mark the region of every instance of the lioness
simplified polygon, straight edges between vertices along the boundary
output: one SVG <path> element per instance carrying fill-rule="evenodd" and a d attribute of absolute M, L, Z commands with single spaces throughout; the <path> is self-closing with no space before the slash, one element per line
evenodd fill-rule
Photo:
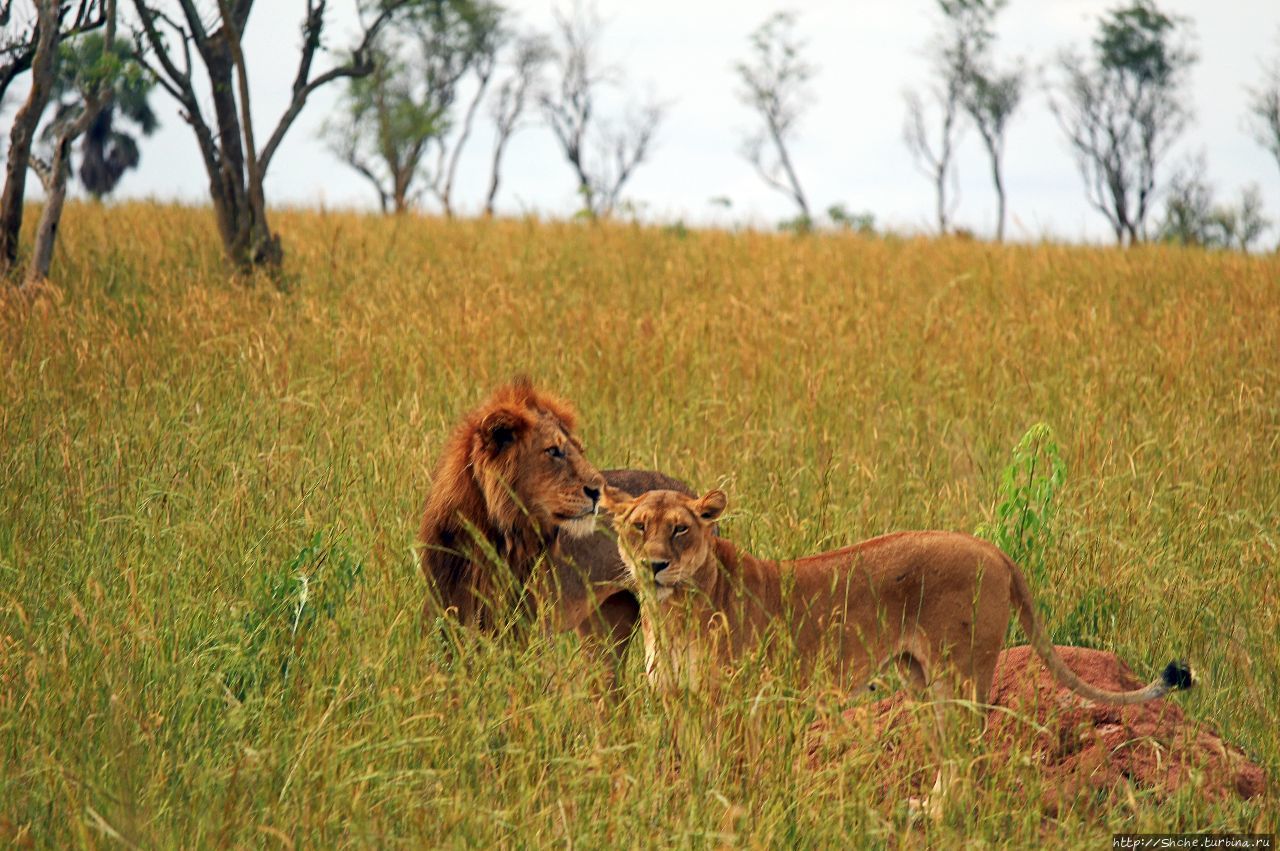
<path fill-rule="evenodd" d="M 620 552 L 639 591 L 647 675 L 659 688 L 699 687 L 727 662 L 739 660 L 782 632 L 788 634 L 803 672 L 822 662 L 830 663 L 849 692 L 866 686 L 875 672 L 894 663 L 914 687 L 934 697 L 936 746 L 941 750 L 944 702 L 954 696 L 985 702 L 1013 607 L 1035 650 L 1058 682 L 1090 700 L 1114 704 L 1140 703 L 1192 685 L 1191 671 L 1183 662 L 1171 662 L 1158 679 L 1141 689 L 1123 692 L 1104 691 L 1081 680 L 1061 660 L 1035 614 L 1032 596 L 1020 568 L 996 546 L 968 535 L 936 531 L 902 532 L 882 536 L 842 549 L 787 562 L 764 561 L 742 552 L 711 530 L 727 506 L 726 494 L 715 489 L 700 497 L 657 489 L 636 497 L 606 486 L 602 505 L 613 514 Z M 941 762 L 932 793 L 924 800 L 909 800 L 910 809 L 938 818 L 953 775 L 949 763 Z"/>
<path fill-rule="evenodd" d="M 606 487 L 602 504 L 614 515 L 620 553 L 640 591 L 647 674 L 658 684 L 696 686 L 716 666 L 737 659 L 760 644 L 771 628 L 788 630 L 801 664 L 812 664 L 824 648 L 850 691 L 864 687 L 875 672 L 891 662 L 899 666 L 912 684 L 942 699 L 955 695 L 985 702 L 1013 607 L 1032 645 L 1059 682 L 1087 699 L 1115 705 L 1143 702 L 1192 685 L 1190 668 L 1172 661 L 1157 680 L 1137 691 L 1113 692 L 1096 688 L 1078 678 L 1060 659 L 1036 616 L 1032 596 L 1020 568 L 995 545 L 964 534 L 936 531 L 901 532 L 880 536 L 846 548 L 792 561 L 778 562 L 755 558 L 710 531 L 728 504 L 726 494 L 716 489 L 700 497 L 656 489 L 637 497 Z"/>
<path fill-rule="evenodd" d="M 526 377 L 496 390 L 490 398 L 466 415 L 448 440 L 432 480 L 421 525 L 421 566 L 440 604 L 465 622 L 486 630 L 496 630 L 522 607 L 538 610 L 554 629 L 576 630 L 585 636 L 607 638 L 621 653 L 636 624 L 639 608 L 632 592 L 623 587 L 627 572 L 611 536 L 594 530 L 600 492 L 606 484 L 632 496 L 654 487 L 689 492 L 684 483 L 656 472 L 625 470 L 598 471 L 584 456 L 572 408 L 564 401 L 534 388 Z M 535 570 L 543 561 L 548 569 Z"/>

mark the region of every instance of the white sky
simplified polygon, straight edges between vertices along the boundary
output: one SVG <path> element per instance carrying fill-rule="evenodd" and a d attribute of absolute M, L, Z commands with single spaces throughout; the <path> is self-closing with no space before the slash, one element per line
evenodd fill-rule
<path fill-rule="evenodd" d="M 649 218 L 704 223 L 745 222 L 765 226 L 794 214 L 789 200 L 764 185 L 737 151 L 753 116 L 737 99 L 732 63 L 747 54 L 747 34 L 782 5 L 758 0 L 600 0 L 604 54 L 624 73 L 627 84 L 601 107 L 616 115 L 632 99 L 651 93 L 670 105 L 651 160 L 637 172 L 625 193 Z M 932 186 L 913 166 L 902 141 L 903 89 L 927 83 L 926 47 L 935 28 L 935 0 L 812 0 L 793 4 L 809 61 L 818 66 L 812 106 L 802 121 L 792 156 L 815 213 L 838 201 L 852 211 L 871 210 L 881 226 L 924 231 L 932 226 Z M 1203 150 L 1220 200 L 1234 200 L 1249 182 L 1261 185 L 1268 215 L 1280 220 L 1280 167 L 1244 132 L 1245 86 L 1259 81 L 1263 64 L 1280 51 L 1280 4 L 1272 0 L 1162 0 L 1161 9 L 1191 18 L 1200 61 L 1193 70 L 1189 92 L 1195 119 L 1169 163 Z M 1011 238 L 1110 239 L 1104 218 L 1086 204 L 1082 183 L 1040 83 L 1034 81 L 1009 133 L 1006 166 Z M 316 135 L 338 92 L 337 85 L 315 93 L 291 131 L 267 175 L 268 198 L 272 204 L 376 207 L 373 188 L 329 153 Z M 265 139 L 286 102 L 296 63 L 302 0 L 260 0 L 245 30 L 258 139 Z M 1099 14 L 1117 3 L 1113 0 L 1013 0 L 1000 19 L 997 57 L 1025 56 L 1030 66 L 1048 68 L 1062 47 L 1087 48 Z M 165 93 L 156 92 L 163 127 L 143 144 L 141 169 L 126 176 L 116 196 L 201 201 L 208 185 L 192 134 Z M 499 211 L 567 215 L 576 208 L 574 181 L 545 126 L 533 126 L 513 138 L 505 164 Z M 994 201 L 980 139 L 970 130 L 962 140 L 958 163 L 962 194 L 955 222 L 986 234 L 994 226 Z M 464 154 L 455 196 L 462 213 L 479 211 L 487 185 L 491 135 L 483 123 Z M 508 0 L 523 25 L 549 31 L 553 4 L 544 0 Z M 329 45 L 340 46 L 354 30 L 354 0 L 335 0 Z M 726 195 L 734 204 L 728 213 L 708 201 Z"/>

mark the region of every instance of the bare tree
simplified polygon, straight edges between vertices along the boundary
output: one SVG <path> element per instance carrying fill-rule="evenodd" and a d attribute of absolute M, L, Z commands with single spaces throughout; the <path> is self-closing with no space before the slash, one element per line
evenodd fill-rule
<path fill-rule="evenodd" d="M 105 23 L 105 5 L 99 0 L 82 0 L 74 4 L 61 0 L 35 0 L 33 17 L 8 32 L 0 48 L 0 98 L 17 76 L 28 70 L 32 73 L 31 85 L 25 101 L 15 115 L 6 159 L 4 188 L 0 200 L 0 275 L 8 275 L 17 260 L 18 239 L 23 219 L 26 179 L 36 132 L 53 91 L 58 46 L 62 40 L 99 27 Z M 11 1 L 0 4 L 0 22 L 8 28 L 11 23 Z"/>
<path fill-rule="evenodd" d="M 1004 241 L 1007 212 L 1007 194 L 1003 176 L 1003 160 L 1008 124 L 1020 101 L 1022 93 L 1023 71 L 1019 69 L 1004 73 L 992 71 L 975 71 L 968 81 L 963 99 L 965 110 L 978 132 L 988 156 L 994 190 L 997 197 L 996 241 Z"/>
<path fill-rule="evenodd" d="M 1271 223 L 1263 214 L 1263 205 L 1261 189 L 1257 184 L 1250 184 L 1242 189 L 1239 204 L 1218 209 L 1217 220 L 1227 243 L 1242 252 L 1250 252 L 1254 245 L 1270 227 Z"/>
<path fill-rule="evenodd" d="M 983 124 L 982 135 L 992 161 L 1001 210 L 998 230 L 1003 233 L 1003 183 L 999 170 L 1005 126 L 1017 99 L 1016 93 L 1003 92 L 999 103 L 995 102 L 991 81 L 981 76 L 993 37 L 991 26 L 995 15 L 1004 6 L 1005 0 L 937 0 L 942 15 L 941 26 L 930 49 L 934 79 L 929 88 L 930 104 L 914 91 L 906 91 L 907 117 L 904 126 L 904 140 L 918 168 L 930 179 L 935 191 L 935 211 L 939 232 L 944 235 L 949 232 L 951 218 L 958 202 L 954 169 L 954 156 L 962 127 L 960 121 L 962 112 L 976 113 Z M 928 128 L 936 122 L 936 137 Z"/>
<path fill-rule="evenodd" d="M 938 0 L 947 21 L 952 55 L 951 71 L 962 76 L 961 103 L 965 112 L 977 130 L 987 154 L 997 203 L 996 240 L 1004 240 L 1007 202 L 1002 165 L 1008 125 L 1022 98 L 1024 70 L 1019 63 L 1009 70 L 998 70 L 991 55 L 995 37 L 993 26 L 995 17 L 1007 4 L 1007 0 Z"/>
<path fill-rule="evenodd" d="M 37 228 L 27 276 L 27 283 L 41 282 L 48 277 L 67 191 L 72 145 L 96 121 L 111 101 L 119 69 L 115 55 L 117 11 L 116 0 L 106 0 L 106 28 L 101 50 L 94 62 L 61 69 L 72 78 L 63 84 L 78 89 L 79 100 L 59 109 L 47 132 L 53 144 L 47 160 L 32 156 L 31 166 L 42 182 L 46 198 Z"/>
<path fill-rule="evenodd" d="M 798 207 L 801 222 L 811 222 L 810 209 L 787 148 L 793 140 L 798 119 L 812 98 L 808 85 L 816 70 L 801 57 L 804 45 L 794 34 L 796 14 L 786 11 L 772 15 L 749 36 L 751 59 L 733 66 L 743 85 L 738 97 L 761 118 L 762 125 L 744 141 L 743 154 L 766 184 L 791 198 Z"/>
<path fill-rule="evenodd" d="M 543 36 L 531 35 L 517 39 L 514 43 L 510 74 L 497 88 L 490 104 L 490 113 L 495 129 L 495 134 L 489 187 L 485 203 L 485 216 L 493 216 L 499 187 L 501 162 L 511 136 L 519 129 L 529 97 L 538 85 L 540 71 L 552 54 L 550 46 Z"/>
<path fill-rule="evenodd" d="M 474 81 L 472 96 L 456 135 L 444 134 L 438 140 L 438 161 L 431 187 L 447 216 L 453 216 L 453 192 L 459 159 L 472 130 L 475 115 L 487 92 L 488 86 L 496 69 L 500 48 L 509 39 L 509 33 L 501 24 L 502 9 L 494 4 L 473 2 L 475 9 L 470 27 L 473 47 L 470 67 Z"/>
<path fill-rule="evenodd" d="M 257 145 L 242 38 L 255 0 L 220 0 L 213 15 L 202 14 L 194 0 L 178 0 L 179 13 L 169 14 L 148 0 L 133 0 L 140 27 L 136 37 L 152 75 L 181 106 L 182 115 L 195 134 L 209 180 L 210 192 L 225 253 L 235 267 L 278 266 L 283 256 L 280 242 L 267 223 L 264 181 L 268 169 L 283 140 L 312 93 L 335 80 L 367 75 L 374 69 L 368 52 L 379 31 L 409 0 L 382 0 L 370 9 L 361 9 L 362 37 L 338 64 L 319 74 L 312 73 L 325 29 L 327 0 L 306 0 L 301 32 L 302 40 L 290 101 L 261 148 Z M 212 125 L 202 110 L 196 62 L 202 64 L 208 87 L 205 94 L 213 108 Z"/>
<path fill-rule="evenodd" d="M 1061 61 L 1065 79 L 1057 96 L 1050 103 L 1074 153 L 1085 184 L 1089 202 L 1107 218 L 1118 244 L 1134 244 L 1146 238 L 1146 221 L 1157 195 L 1159 166 L 1191 119 L 1182 85 L 1196 57 L 1179 37 L 1183 21 L 1160 12 L 1150 0 L 1139 0 L 1104 15 L 1094 42 L 1095 53 L 1090 62 L 1068 52 Z"/>
<path fill-rule="evenodd" d="M 453 215 L 453 191 L 459 159 L 495 68 L 498 50 L 508 36 L 502 25 L 503 8 L 487 0 L 427 0 L 418 4 L 381 33 L 369 50 L 375 66 L 373 74 L 348 82 L 337 120 L 327 123 L 323 131 L 332 149 L 376 188 L 384 211 L 405 212 L 423 190 L 435 194 L 447 215 Z M 469 75 L 475 86 L 461 124 L 453 120 L 457 99 Z M 433 146 L 436 154 L 434 170 L 426 166 Z"/>
<path fill-rule="evenodd" d="M 1280 55 L 1264 70 L 1264 79 L 1259 85 L 1248 89 L 1248 126 L 1253 138 L 1271 154 L 1280 167 Z"/>
<path fill-rule="evenodd" d="M 1207 180 L 1205 159 L 1202 153 L 1179 167 L 1169 179 L 1165 202 L 1165 212 L 1156 235 L 1162 241 L 1205 248 L 1234 249 L 1247 253 L 1269 228 L 1271 223 L 1263 216 L 1261 191 L 1255 183 L 1242 188 L 1239 204 L 1220 204 L 1216 202 L 1213 188 Z"/>
<path fill-rule="evenodd" d="M 597 100 L 603 88 L 615 82 L 616 72 L 602 63 L 598 55 L 601 24 L 593 9 L 576 4 L 570 14 L 557 11 L 552 64 L 557 80 L 550 90 L 540 94 L 539 101 L 546 119 L 577 179 L 584 212 L 593 217 L 608 216 L 617 207 L 623 187 L 647 158 L 665 110 L 660 103 L 650 100 L 612 126 L 600 120 L 596 111 Z"/>
<path fill-rule="evenodd" d="M 903 129 L 904 140 L 917 166 L 932 181 L 935 191 L 935 211 L 939 234 L 946 235 L 950 230 L 950 219 L 958 204 L 957 191 L 948 199 L 948 184 L 955 188 L 953 160 L 958 133 L 957 121 L 959 116 L 961 87 L 958 80 L 933 91 L 935 104 L 939 109 L 939 130 L 936 142 L 930 139 L 925 104 L 915 91 L 909 90 L 903 94 L 907 105 L 907 118 Z"/>

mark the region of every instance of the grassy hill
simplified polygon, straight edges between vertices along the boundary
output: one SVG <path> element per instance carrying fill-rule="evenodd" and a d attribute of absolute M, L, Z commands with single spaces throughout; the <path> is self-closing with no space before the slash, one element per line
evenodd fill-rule
<path fill-rule="evenodd" d="M 1204 682 L 1181 703 L 1280 776 L 1280 259 L 1154 247 L 1124 250 L 832 236 L 676 232 L 628 226 L 402 219 L 301 211 L 276 214 L 287 252 L 285 287 L 226 279 L 208 211 L 138 204 L 68 209 L 52 288 L 34 303 L 0 294 L 0 842 L 185 847 L 757 845 L 847 846 L 861 834 L 888 846 L 982 838 L 993 845 L 1099 847 L 1114 830 L 1275 829 L 1274 803 L 1207 804 L 1188 792 L 1162 802 L 1143 792 L 1043 818 L 1036 804 L 1043 785 L 1031 759 L 994 767 L 943 824 L 908 831 L 900 809 L 879 800 L 867 767 L 805 769 L 805 727 L 843 707 L 844 696 L 795 689 L 766 670 L 746 678 L 714 705 L 673 705 L 653 697 L 633 663 L 616 696 L 602 699 L 592 666 L 571 638 L 495 643 L 423 618 L 424 582 L 413 561 L 417 515 L 442 438 L 460 413 L 513 374 L 526 373 L 579 405 L 589 456 L 600 466 L 650 466 L 731 495 L 725 532 L 759 555 L 781 557 L 830 548 L 898 528 L 972 529 L 991 519 L 1009 453 L 1032 424 L 1050 424 L 1067 469 L 1036 594 L 1057 635 L 1117 652 L 1147 678 L 1175 654 L 1191 658 Z"/>

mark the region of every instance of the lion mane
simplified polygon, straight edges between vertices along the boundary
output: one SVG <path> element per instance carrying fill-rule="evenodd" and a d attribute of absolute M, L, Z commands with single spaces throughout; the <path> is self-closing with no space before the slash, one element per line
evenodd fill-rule
<path fill-rule="evenodd" d="M 423 515 L 420 535 L 422 570 L 439 594 L 443 608 L 455 608 L 461 620 L 492 627 L 481 598 L 496 602 L 512 593 L 512 583 L 495 581 L 495 560 L 507 563 L 517 592 L 528 581 L 539 556 L 553 543 L 557 531 L 540 529 L 509 487 L 531 454 L 518 437 L 543 417 L 553 418 L 572 437 L 578 419 L 572 407 L 562 399 L 535 389 L 528 378 L 519 378 L 496 391 L 487 401 L 467 414 L 448 439 L 435 472 Z"/>

